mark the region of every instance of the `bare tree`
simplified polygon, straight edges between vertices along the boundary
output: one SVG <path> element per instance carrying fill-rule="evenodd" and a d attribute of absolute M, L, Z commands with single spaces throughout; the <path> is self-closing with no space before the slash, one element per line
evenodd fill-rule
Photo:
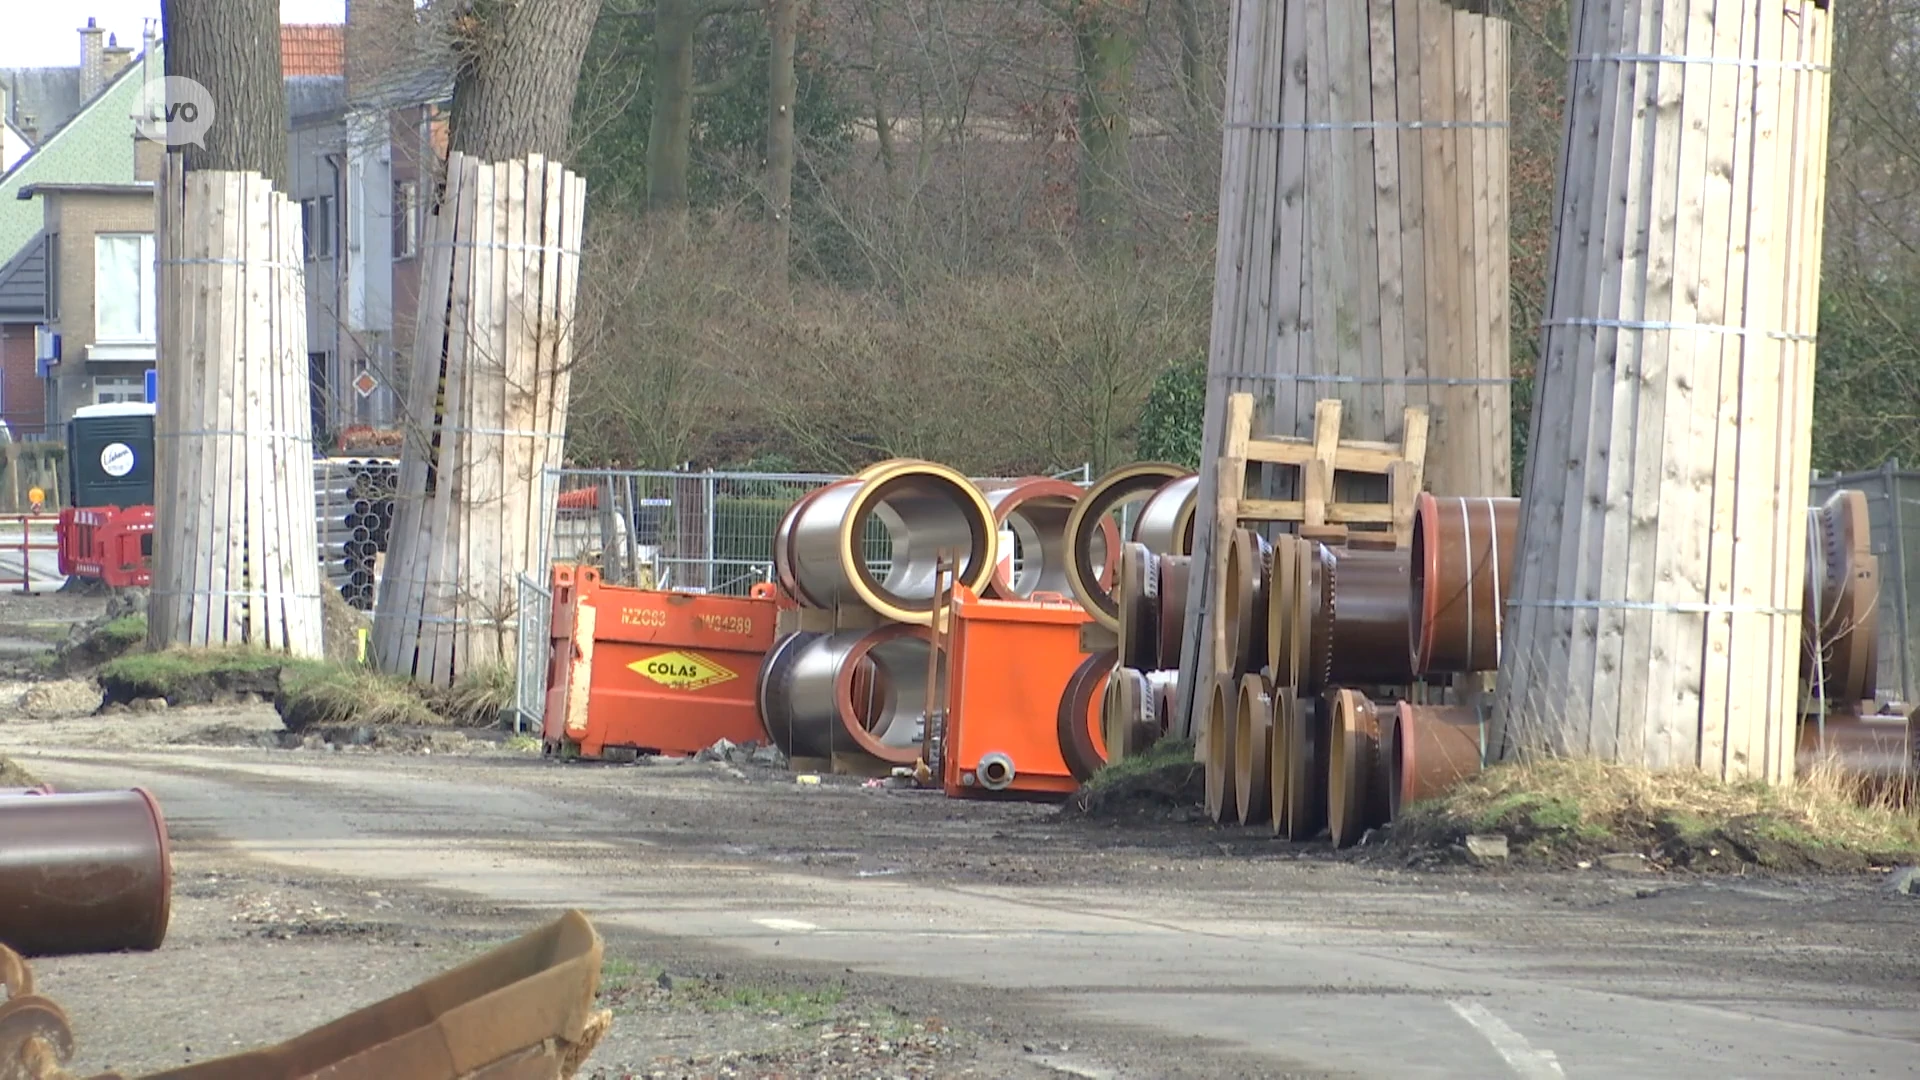
<path fill-rule="evenodd" d="M 773 239 L 772 263 L 779 281 L 786 281 L 790 259 L 791 207 L 795 155 L 794 134 L 794 112 L 796 97 L 795 57 L 798 14 L 796 0 L 773 0 L 770 14 L 771 48 L 769 66 L 769 108 L 767 142 L 767 199 Z"/>
<path fill-rule="evenodd" d="M 214 120 L 205 130 L 204 143 L 185 146 L 185 167 L 191 170 L 254 171 L 278 184 L 288 162 L 286 108 L 279 39 L 280 17 L 278 0 L 162 0 L 166 74 L 196 80 L 208 90 L 214 103 Z"/>

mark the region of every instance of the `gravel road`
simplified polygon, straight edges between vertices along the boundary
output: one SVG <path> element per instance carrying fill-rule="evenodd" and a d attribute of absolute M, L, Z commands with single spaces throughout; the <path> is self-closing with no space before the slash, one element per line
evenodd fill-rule
<path fill-rule="evenodd" d="M 1415 872 L 1345 860 L 1235 830 L 1189 825 L 1116 826 L 1062 820 L 1050 806 L 963 802 L 842 782 L 802 787 L 783 774 L 703 764 L 560 765 L 495 746 L 470 754 L 414 754 L 194 745 L 272 729 L 270 710 L 0 721 L 0 751 L 67 788 L 147 785 L 162 799 L 181 850 L 181 923 L 165 949 L 151 956 L 68 958 L 46 964 L 46 987 L 75 1011 L 91 1061 L 145 1067 L 289 1034 L 409 984 L 572 905 L 588 911 L 609 938 L 616 1035 L 594 1059 L 602 1077 L 771 1075 L 1628 1077 L 1909 1075 L 1920 1043 L 1920 904 L 1863 879 L 1728 879 L 1603 873 Z M 277 906 L 303 927 L 280 937 L 254 913 Z"/>

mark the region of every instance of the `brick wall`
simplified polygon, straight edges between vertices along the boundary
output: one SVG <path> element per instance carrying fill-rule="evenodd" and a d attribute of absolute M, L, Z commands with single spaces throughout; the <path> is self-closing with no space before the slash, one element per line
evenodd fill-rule
<path fill-rule="evenodd" d="M 51 419 L 63 424 L 77 407 L 94 402 L 94 374 L 138 376 L 144 365 L 89 365 L 86 348 L 95 341 L 95 236 L 100 233 L 153 233 L 155 225 L 154 200 L 150 190 L 107 193 L 45 192 L 47 232 L 56 237 L 57 311 L 50 314 L 50 324 L 62 337 L 62 362 L 54 368 L 53 393 L 59 415 Z"/>
<path fill-rule="evenodd" d="M 40 432 L 46 424 L 44 384 L 37 374 L 35 358 L 35 323 L 0 323 L 0 419 L 7 422 L 17 439 Z"/>

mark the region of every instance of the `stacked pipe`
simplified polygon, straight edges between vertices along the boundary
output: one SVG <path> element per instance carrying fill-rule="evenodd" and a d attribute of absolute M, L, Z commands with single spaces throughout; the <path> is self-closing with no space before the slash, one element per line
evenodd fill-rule
<path fill-rule="evenodd" d="M 1099 700 L 1103 761 L 1117 761 L 1147 748 L 1166 733 L 1176 695 L 1197 507 L 1198 475 L 1179 466 L 1143 461 L 1115 468 L 1094 482 L 1078 502 L 1068 522 L 1068 582 L 1075 596 L 1098 623 L 1115 633 L 1117 649 L 1088 658 L 1090 664 L 1105 664 L 1107 681 Z M 1124 535 L 1113 570 L 1103 579 L 1099 573 L 1102 538 Z"/>
<path fill-rule="evenodd" d="M 832 630 L 791 632 L 778 640 L 761 668 L 758 691 L 761 716 L 771 738 L 790 757 L 828 758 L 847 753 L 898 766 L 917 761 L 925 739 L 929 698 L 944 699 L 944 657 L 932 656 L 939 559 L 954 558 L 954 581 L 980 595 L 1026 588 L 1028 596 L 1066 578 L 1059 538 L 1046 536 L 1048 523 L 1065 528 L 1059 501 L 1079 494 L 1072 485 L 1035 479 L 989 494 L 944 464 L 896 458 L 812 491 L 793 505 L 775 530 L 773 560 L 778 588 L 801 608 L 835 611 Z M 1000 559 L 1001 526 L 1030 503 L 1032 516 L 1011 530 L 1031 537 L 1021 547 L 1026 558 L 1010 568 Z"/>
<path fill-rule="evenodd" d="M 320 562 L 328 583 L 351 607 L 371 611 L 375 595 L 377 558 L 387 550 L 394 513 L 394 491 L 399 463 L 393 459 L 363 458 L 328 458 L 314 462 Z"/>

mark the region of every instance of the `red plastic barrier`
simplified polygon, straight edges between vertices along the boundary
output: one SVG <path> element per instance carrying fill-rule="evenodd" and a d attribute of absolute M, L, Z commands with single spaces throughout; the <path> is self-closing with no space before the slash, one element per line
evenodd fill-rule
<path fill-rule="evenodd" d="M 148 506 L 126 508 L 71 508 L 61 511 L 59 528 L 59 569 L 64 575 L 98 579 L 112 587 L 148 586 L 151 582 L 151 567 L 146 545 L 154 527 L 153 507 Z"/>

